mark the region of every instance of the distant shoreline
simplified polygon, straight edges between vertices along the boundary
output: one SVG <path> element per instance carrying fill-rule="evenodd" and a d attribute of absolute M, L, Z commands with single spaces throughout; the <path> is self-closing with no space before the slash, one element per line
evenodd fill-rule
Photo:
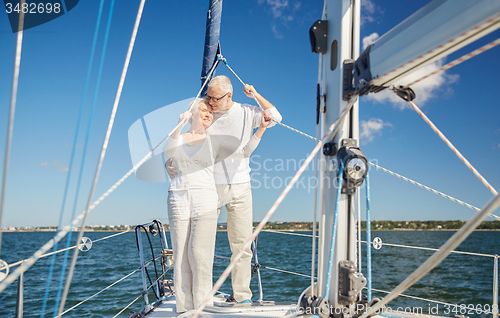
<path fill-rule="evenodd" d="M 394 231 L 457 231 L 460 229 L 402 229 L 397 228 L 393 229 L 375 229 L 371 232 Z M 311 229 L 296 229 L 292 230 L 288 229 L 280 229 L 276 230 L 272 229 L 265 229 L 264 232 L 311 232 Z M 43 232 L 56 232 L 56 230 L 28 230 L 10 231 L 6 231 L 0 230 L 0 232 L 5 233 L 20 233 Z M 84 232 L 124 232 L 121 230 L 87 230 Z M 500 231 L 500 229 L 476 229 L 473 231 Z M 217 229 L 217 232 L 226 232 L 226 229 Z M 364 228 L 361 232 L 365 232 Z M 165 230 L 165 232 L 169 232 L 169 230 Z M 130 232 L 134 232 L 131 229 Z"/>

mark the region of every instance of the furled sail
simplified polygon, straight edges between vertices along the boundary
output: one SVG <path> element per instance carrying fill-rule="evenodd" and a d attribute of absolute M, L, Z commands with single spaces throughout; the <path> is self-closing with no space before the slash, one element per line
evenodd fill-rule
<path fill-rule="evenodd" d="M 201 77 L 201 84 L 203 85 L 209 73 L 217 59 L 217 54 L 220 53 L 220 46 L 219 41 L 221 20 L 222 10 L 222 0 L 209 0 L 209 8 L 207 13 L 206 32 L 204 50 L 203 63 Z M 205 87 L 202 92 L 200 96 L 204 96 L 207 88 Z"/>

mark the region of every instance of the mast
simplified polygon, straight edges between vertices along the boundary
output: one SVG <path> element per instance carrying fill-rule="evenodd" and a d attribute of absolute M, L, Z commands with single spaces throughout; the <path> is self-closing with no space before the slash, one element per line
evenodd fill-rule
<path fill-rule="evenodd" d="M 320 108 L 322 114 L 322 137 L 327 134 L 330 127 L 341 114 L 355 94 L 360 96 L 388 88 L 396 81 L 434 61 L 455 51 L 476 39 L 500 27 L 500 2 L 495 0 L 462 1 L 444 0 L 434 0 L 384 35 L 359 55 L 359 42 L 360 0 L 328 0 L 326 6 L 326 17 L 314 24 L 310 31 L 312 51 L 323 54 L 323 75 L 325 84 L 322 89 Z M 354 103 L 333 141 L 325 144 L 321 157 L 320 176 L 318 182 L 320 186 L 320 223 L 318 265 L 318 290 L 313 296 L 305 296 L 300 302 L 305 309 L 320 310 L 312 312 L 322 317 L 346 315 L 352 316 L 357 302 L 371 307 L 374 303 L 366 304 L 359 295 L 367 280 L 356 270 L 356 204 L 355 195 L 367 172 L 368 162 L 359 147 L 359 131 L 358 104 Z M 393 90 L 407 102 L 416 97 L 410 88 L 397 86 Z M 341 191 L 337 191 L 337 178 L 343 180 Z M 325 312 L 320 308 L 329 308 L 329 312 Z"/>
<path fill-rule="evenodd" d="M 355 60 L 359 54 L 359 34 L 360 0 L 332 0 L 327 3 L 326 15 L 328 23 L 327 51 L 324 56 L 323 71 L 325 82 L 323 93 L 326 97 L 326 108 L 322 118 L 322 135 L 326 134 L 329 127 L 340 115 L 349 102 L 343 100 L 343 73 L 344 69 L 343 60 Z M 322 153 L 321 158 L 322 166 L 320 172 L 320 198 L 325 198 L 320 207 L 320 239 L 323 243 L 319 248 L 323 256 L 318 268 L 319 295 L 325 297 L 325 287 L 327 283 L 327 272 L 331 246 L 330 245 L 334 220 L 334 215 L 337 196 L 336 182 L 340 166 L 335 156 L 326 156 Z M 356 218 L 354 194 L 341 194 L 338 204 L 337 231 L 333 253 L 332 269 L 328 299 L 330 306 L 340 307 L 338 294 L 339 262 L 347 260 L 356 261 Z M 344 120 L 334 141 L 339 149 L 343 140 L 350 139 L 358 143 L 359 136 L 358 101 Z M 334 169 L 329 172 L 328 166 L 333 165 Z"/>
<path fill-rule="evenodd" d="M 366 177 L 368 165 L 367 161 L 359 147 L 359 133 L 358 102 L 352 102 L 354 61 L 359 57 L 359 38 L 360 0 L 329 0 L 326 4 L 323 20 L 316 21 L 310 29 L 311 51 L 322 54 L 322 73 L 325 80 L 321 90 L 318 85 L 318 112 L 322 113 L 322 136 L 329 135 L 331 125 L 340 118 L 344 118 L 338 124 L 338 131 L 332 140 L 326 140 L 321 157 L 320 174 L 318 182 L 320 186 L 320 211 L 317 288 L 313 294 L 304 293 L 300 302 L 302 309 L 324 318 L 331 316 L 338 317 L 348 314 L 357 309 L 356 303 L 362 302 L 360 293 L 367 281 L 357 270 L 357 238 L 356 225 L 357 189 Z M 345 109 L 351 106 L 346 114 Z"/>
<path fill-rule="evenodd" d="M 220 33 L 220 29 L 222 10 L 222 0 L 209 0 L 209 8 L 207 13 L 206 32 L 205 40 L 203 61 L 201 77 L 201 86 L 206 81 L 207 77 L 215 62 L 216 62 L 217 56 L 220 52 L 220 46 L 219 41 Z M 201 96 L 205 96 L 207 88 L 206 85 L 201 94 Z"/>

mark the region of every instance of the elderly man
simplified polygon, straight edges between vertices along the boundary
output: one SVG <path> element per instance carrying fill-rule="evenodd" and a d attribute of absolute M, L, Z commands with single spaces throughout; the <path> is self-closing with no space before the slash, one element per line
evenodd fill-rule
<path fill-rule="evenodd" d="M 252 93 L 264 110 L 258 107 L 232 101 L 233 88 L 229 78 L 225 76 L 217 76 L 212 79 L 208 85 L 206 97 L 209 104 L 214 112 L 213 124 L 206 130 L 211 136 L 231 136 L 225 146 L 228 153 L 238 153 L 237 150 L 245 146 L 253 135 L 253 130 L 259 126 L 263 112 L 269 112 L 276 121 L 280 122 L 282 118 L 277 109 L 268 101 L 258 93 L 252 85 L 245 85 L 244 92 L 249 98 L 253 98 Z M 236 156 L 231 156 L 224 158 L 219 158 L 214 170 L 215 180 L 218 196 L 218 214 L 225 203 L 228 214 L 227 221 L 227 232 L 233 259 L 241 250 L 246 240 L 251 236 L 253 223 L 252 212 L 252 200 L 249 158 L 243 158 Z M 251 269 L 251 261 L 252 255 L 250 251 L 246 251 L 232 272 L 232 285 L 234 298 L 239 303 L 251 303 L 252 294 L 250 289 Z M 174 177 L 175 173 L 173 167 L 167 167 L 170 177 Z M 232 141 L 237 140 L 238 144 Z"/>

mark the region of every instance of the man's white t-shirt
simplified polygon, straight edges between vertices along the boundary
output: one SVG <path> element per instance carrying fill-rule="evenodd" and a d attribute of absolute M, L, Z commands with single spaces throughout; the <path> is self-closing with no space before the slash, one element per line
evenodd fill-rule
<path fill-rule="evenodd" d="M 225 149 L 224 153 L 228 153 L 233 154 L 226 157 L 217 157 L 214 168 L 215 184 L 234 184 L 250 182 L 250 173 L 249 158 L 242 158 L 241 154 L 241 150 L 249 141 L 253 134 L 254 129 L 260 125 L 263 110 L 259 107 L 246 104 L 242 104 L 234 102 L 232 106 L 229 110 L 225 111 L 214 112 L 212 125 L 207 129 L 207 133 L 213 136 L 231 136 L 224 145 Z M 282 120 L 282 116 L 275 107 L 266 110 L 273 116 L 273 119 L 279 122 Z M 268 127 L 272 127 L 276 123 L 272 122 Z"/>

